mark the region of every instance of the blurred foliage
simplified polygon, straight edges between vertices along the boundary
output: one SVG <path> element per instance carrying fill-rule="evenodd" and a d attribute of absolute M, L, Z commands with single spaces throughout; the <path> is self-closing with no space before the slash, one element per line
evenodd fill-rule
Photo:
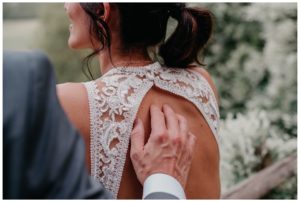
<path fill-rule="evenodd" d="M 221 100 L 220 110 L 222 119 L 220 133 L 222 139 L 221 160 L 222 189 L 224 193 L 230 187 L 280 159 L 297 151 L 297 3 L 291 3 L 255 3 L 233 3 L 211 4 L 202 4 L 213 12 L 216 20 L 215 33 L 206 55 L 206 62 L 208 66 L 208 70 L 214 78 Z M 294 176 L 283 184 L 269 193 L 265 198 L 297 198 L 297 177 Z"/>
<path fill-rule="evenodd" d="M 86 51 L 70 50 L 68 47 L 69 27 L 69 23 L 62 3 L 57 3 L 53 4 L 45 4 L 40 13 L 41 27 L 40 29 L 41 33 L 38 42 L 43 50 L 45 50 L 53 62 L 57 73 L 58 83 L 73 81 L 73 82 L 84 81 L 88 80 L 86 76 L 82 73 L 85 71 L 86 67 L 83 66 L 83 58 L 88 55 L 90 51 Z M 93 68 L 93 75 L 99 75 L 99 68 Z M 97 66 L 96 59 L 93 66 Z"/>
<path fill-rule="evenodd" d="M 36 42 L 35 38 L 33 37 L 33 33 L 35 33 L 39 25 L 39 21 L 36 19 L 19 19 L 17 20 L 11 19 L 7 20 L 3 20 L 3 47 L 4 49 L 25 50 L 31 49 L 38 48 L 38 44 Z"/>
<path fill-rule="evenodd" d="M 220 99 L 221 124 L 220 133 L 222 138 L 220 151 L 221 155 L 221 165 L 222 193 L 231 187 L 278 160 L 292 153 L 297 151 L 297 3 L 211 3 L 193 4 L 188 6 L 194 6 L 207 7 L 215 14 L 215 31 L 209 46 L 205 53 L 205 61 L 208 70 L 212 76 L 218 90 Z M 54 64 L 59 82 L 71 81 L 75 82 L 87 80 L 82 71 L 82 60 L 90 51 L 69 50 L 67 43 L 69 33 L 68 28 L 68 20 L 63 8 L 63 4 L 51 3 L 37 8 L 40 24 L 38 30 L 33 30 L 33 34 L 36 44 L 48 54 Z M 297 198 L 297 177 L 294 176 L 283 184 L 269 193 L 263 198 L 285 199 Z M 176 25 L 175 21 L 171 19 L 167 33 L 168 37 Z M 96 61 L 93 65 L 94 75 L 100 75 L 99 66 Z M 4 4 L 4 16 L 9 16 L 12 8 Z"/>
<path fill-rule="evenodd" d="M 11 19 L 23 19 L 36 18 L 38 15 L 40 8 L 44 5 L 40 3 L 3 3 L 3 18 L 4 20 Z"/>

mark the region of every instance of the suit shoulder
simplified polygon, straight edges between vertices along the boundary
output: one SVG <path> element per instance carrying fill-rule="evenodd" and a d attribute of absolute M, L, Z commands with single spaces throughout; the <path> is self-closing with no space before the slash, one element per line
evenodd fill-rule
<path fill-rule="evenodd" d="M 47 55 L 40 51 L 5 51 L 3 55 L 4 57 L 4 67 L 9 66 L 10 71 L 19 71 L 23 72 L 30 71 L 48 71 L 48 72 L 52 71 L 52 65 Z"/>
<path fill-rule="evenodd" d="M 49 73 L 53 74 L 53 68 L 52 64 L 50 60 L 43 52 L 39 51 L 34 51 L 33 53 L 35 58 L 36 58 L 37 63 L 39 64 L 34 67 L 37 67 L 37 71 L 38 70 Z"/>

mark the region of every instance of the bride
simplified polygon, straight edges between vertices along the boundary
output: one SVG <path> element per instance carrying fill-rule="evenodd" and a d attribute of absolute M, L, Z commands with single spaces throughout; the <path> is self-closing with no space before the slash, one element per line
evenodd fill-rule
<path fill-rule="evenodd" d="M 188 199 L 219 198 L 220 194 L 218 129 L 219 125 L 219 113 L 216 89 L 208 72 L 202 68 L 197 56 L 203 49 L 210 37 L 212 30 L 212 16 L 209 11 L 198 8 L 187 8 L 183 3 L 65 3 L 65 9 L 71 23 L 69 28 L 70 34 L 68 42 L 70 49 L 91 49 L 95 52 L 90 56 L 96 56 L 99 60 L 102 77 L 85 83 L 67 83 L 58 85 L 58 93 L 61 103 L 69 118 L 83 135 L 86 146 L 86 162 L 92 176 L 110 190 L 116 198 L 125 199 L 142 198 L 142 186 L 136 177 L 128 152 L 130 135 L 135 118 L 138 117 L 144 124 L 146 134 L 150 134 L 150 106 L 154 105 L 167 110 L 163 104 L 169 104 L 177 113 L 186 117 L 191 132 L 197 135 L 197 143 L 185 191 Z M 168 17 L 176 19 L 178 24 L 173 34 L 165 41 Z M 150 48 L 156 49 L 163 62 L 151 58 L 148 53 Z"/>

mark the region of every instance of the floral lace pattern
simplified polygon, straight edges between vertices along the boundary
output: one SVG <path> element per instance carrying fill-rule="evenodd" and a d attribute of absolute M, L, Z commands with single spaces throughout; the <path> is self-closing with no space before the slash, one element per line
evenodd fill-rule
<path fill-rule="evenodd" d="M 113 193 L 114 197 L 117 198 L 119 188 L 125 161 L 134 120 L 136 116 L 138 109 L 145 95 L 154 85 L 159 88 L 185 98 L 194 104 L 203 115 L 211 129 L 218 143 L 219 141 L 218 131 L 219 125 L 219 111 L 217 101 L 211 88 L 206 79 L 199 74 L 188 70 L 163 67 L 158 62 L 142 67 L 119 67 L 112 69 L 97 80 L 84 83 L 88 92 L 88 96 L 90 112 L 91 160 L 91 175 Z"/>

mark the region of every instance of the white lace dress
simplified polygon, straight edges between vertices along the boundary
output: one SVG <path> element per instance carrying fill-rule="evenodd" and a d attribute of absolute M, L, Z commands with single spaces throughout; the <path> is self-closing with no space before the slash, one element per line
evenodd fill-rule
<path fill-rule="evenodd" d="M 219 121 L 219 111 L 217 102 L 212 89 L 204 77 L 197 73 L 188 70 L 163 67 L 157 62 L 143 67 L 119 67 L 112 69 L 97 80 L 84 83 L 88 93 L 89 106 L 90 112 L 91 160 L 91 174 L 97 181 L 102 183 L 106 188 L 112 192 L 115 198 L 117 197 L 127 153 L 129 142 L 134 120 L 140 105 L 145 95 L 154 85 L 163 90 L 173 93 L 186 99 L 193 103 L 203 115 L 212 131 L 218 143 L 219 141 L 218 133 Z"/>

